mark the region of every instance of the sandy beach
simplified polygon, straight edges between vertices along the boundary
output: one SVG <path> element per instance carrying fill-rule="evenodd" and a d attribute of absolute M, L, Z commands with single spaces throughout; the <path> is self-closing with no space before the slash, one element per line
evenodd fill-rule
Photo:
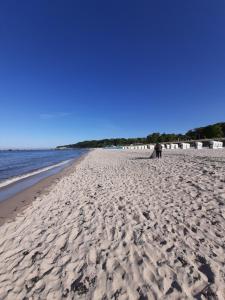
<path fill-rule="evenodd" d="M 17 215 L 21 212 L 41 195 L 48 194 L 53 184 L 55 184 L 63 177 L 68 175 L 76 170 L 76 166 L 85 158 L 86 154 L 84 154 L 80 157 L 75 160 L 65 168 L 63 168 L 58 171 L 53 173 L 53 175 L 48 175 L 39 181 L 35 184 L 33 184 L 29 187 L 17 193 L 11 197 L 6 200 L 8 201 L 0 201 L 0 226 L 9 220 L 14 220 Z M 23 184 L 23 180 L 19 181 L 24 185 Z M 3 189 L 0 189 L 0 194 Z M 13 187 L 13 184 L 9 185 Z"/>
<path fill-rule="evenodd" d="M 149 160 L 150 151 L 112 150 L 99 150 L 91 151 L 72 171 L 58 179 L 50 188 L 48 192 L 38 195 L 34 201 L 13 219 L 6 222 L 0 227 L 0 299 L 112 299 L 225 299 L 225 150 L 164 150 L 162 160 Z"/>

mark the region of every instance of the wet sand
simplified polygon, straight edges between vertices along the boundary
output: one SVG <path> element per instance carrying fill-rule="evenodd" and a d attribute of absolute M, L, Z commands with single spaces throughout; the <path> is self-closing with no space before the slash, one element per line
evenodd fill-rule
<path fill-rule="evenodd" d="M 71 173 L 60 178 L 49 190 L 47 194 L 42 194 L 12 221 L 4 224 L 0 228 L 0 299 L 166 299 L 225 299 L 225 154 L 224 150 L 166 150 L 161 160 L 149 160 L 149 151 L 122 151 L 96 150 L 88 154 Z"/>
<path fill-rule="evenodd" d="M 52 185 L 57 183 L 61 178 L 73 172 L 76 165 L 80 163 L 87 153 L 83 155 L 83 156 L 77 159 L 70 165 L 53 175 L 51 175 L 39 181 L 35 184 L 30 187 L 3 201 L 0 201 L 0 226 L 6 222 L 13 221 L 18 213 L 22 212 L 26 207 L 32 203 L 37 197 L 48 193 Z M 19 185 L 19 182 L 15 183 Z M 1 189 L 2 190 L 5 188 Z"/>

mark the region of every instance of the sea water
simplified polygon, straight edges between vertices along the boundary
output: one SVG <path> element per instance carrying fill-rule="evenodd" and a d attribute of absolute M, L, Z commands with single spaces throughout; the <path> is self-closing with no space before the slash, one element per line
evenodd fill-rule
<path fill-rule="evenodd" d="M 67 150 L 14 150 L 10 151 L 2 150 L 0 152 L 0 201 L 4 200 L 9 197 L 18 192 L 36 183 L 42 179 L 48 176 L 55 174 L 63 168 L 67 166 L 75 160 L 79 158 L 89 150 L 83 149 L 69 149 Z"/>

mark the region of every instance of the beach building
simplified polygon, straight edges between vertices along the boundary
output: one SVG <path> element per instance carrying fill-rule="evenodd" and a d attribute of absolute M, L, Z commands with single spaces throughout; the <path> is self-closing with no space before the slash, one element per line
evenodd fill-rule
<path fill-rule="evenodd" d="M 181 143 L 180 145 L 181 149 L 190 149 L 190 144 L 188 143 Z"/>
<path fill-rule="evenodd" d="M 155 145 L 151 144 L 148 144 L 147 147 L 147 149 L 151 149 L 152 151 L 154 149 Z"/>
<path fill-rule="evenodd" d="M 195 142 L 194 145 L 196 149 L 202 149 L 203 145 L 203 143 L 201 142 Z"/>
<path fill-rule="evenodd" d="M 179 145 L 177 144 L 170 144 L 170 149 L 178 149 L 179 147 Z"/>
<path fill-rule="evenodd" d="M 147 145 L 142 145 L 142 150 L 143 150 L 147 149 Z"/>
<path fill-rule="evenodd" d="M 122 149 L 125 150 L 129 150 L 127 149 L 134 150 L 141 150 L 148 149 L 147 145 L 132 145 L 128 146 L 123 146 Z"/>
<path fill-rule="evenodd" d="M 222 149 L 223 147 L 223 142 L 215 141 L 210 141 L 209 143 L 209 147 L 212 149 Z"/>
<path fill-rule="evenodd" d="M 147 145 L 136 145 L 136 149 L 138 150 L 142 150 L 147 149 Z"/>
<path fill-rule="evenodd" d="M 217 142 L 217 147 L 218 149 L 222 149 L 223 147 L 223 142 Z"/>

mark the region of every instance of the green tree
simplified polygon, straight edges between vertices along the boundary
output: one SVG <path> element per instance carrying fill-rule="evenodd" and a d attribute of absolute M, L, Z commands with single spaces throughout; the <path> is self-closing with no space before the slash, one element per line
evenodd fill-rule
<path fill-rule="evenodd" d="M 221 127 L 217 124 L 213 125 L 212 125 L 205 127 L 204 132 L 205 137 L 208 138 L 219 138 L 223 137 L 223 131 Z"/>
<path fill-rule="evenodd" d="M 147 142 L 150 143 L 156 143 L 160 141 L 160 133 L 153 133 L 147 136 Z"/>

